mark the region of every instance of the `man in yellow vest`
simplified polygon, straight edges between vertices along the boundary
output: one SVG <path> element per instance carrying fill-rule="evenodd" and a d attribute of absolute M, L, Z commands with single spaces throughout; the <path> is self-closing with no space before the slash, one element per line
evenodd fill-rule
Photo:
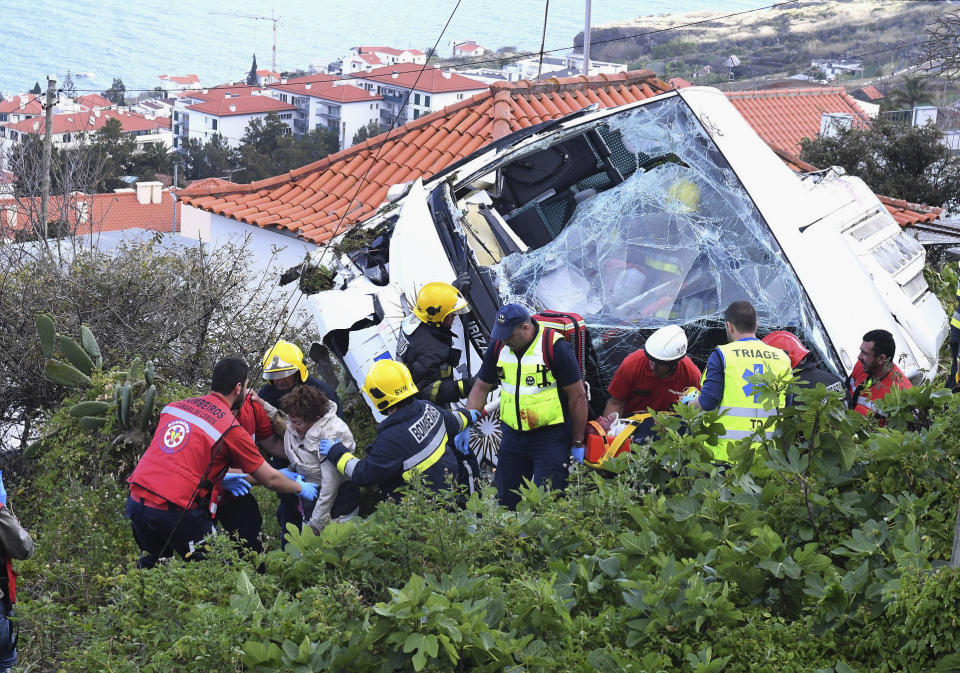
<path fill-rule="evenodd" d="M 958 285 L 956 293 L 957 301 L 957 306 L 950 319 L 950 336 L 949 340 L 951 355 L 951 370 L 947 379 L 947 386 L 952 388 L 954 392 L 960 392 L 960 382 L 957 375 L 958 367 L 958 356 L 960 356 L 960 281 L 958 281 Z"/>
<path fill-rule="evenodd" d="M 570 344 L 558 333 L 540 326 L 523 306 L 508 303 L 498 312 L 488 348 L 468 399 L 468 410 L 482 410 L 490 390 L 500 385 L 500 414 L 502 437 L 495 477 L 500 503 L 513 510 L 520 499 L 516 491 L 527 477 L 539 485 L 551 484 L 553 488 L 565 489 L 570 457 L 582 463 L 584 452 L 583 442 L 588 414 L 586 395 L 578 362 Z"/>
<path fill-rule="evenodd" d="M 708 358 L 699 396 L 689 400 L 685 397 L 682 401 L 706 411 L 718 408 L 727 411 L 720 419 L 725 431 L 713 453 L 715 459 L 727 462 L 729 442 L 755 436 L 758 430 L 762 436 L 770 437 L 773 427 L 763 428 L 767 419 L 776 414 L 776 409 L 763 409 L 757 385 L 752 379 L 755 374 L 771 372 L 779 376 L 791 372 L 790 358 L 786 353 L 757 339 L 757 313 L 748 301 L 735 301 L 724 312 L 728 343 L 717 347 Z M 781 395 L 779 407 L 785 406 L 785 395 Z"/>

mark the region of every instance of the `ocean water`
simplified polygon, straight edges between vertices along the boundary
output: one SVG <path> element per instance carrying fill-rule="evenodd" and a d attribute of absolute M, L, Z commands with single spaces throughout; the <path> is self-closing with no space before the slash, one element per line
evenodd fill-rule
<path fill-rule="evenodd" d="M 165 2 L 133 0 L 0 0 L 0 92 L 7 94 L 30 89 L 37 80 L 44 87 L 46 74 L 91 73 L 90 78 L 74 78 L 78 91 L 101 91 L 110 86 L 114 76 L 122 79 L 128 90 L 157 87 L 159 74 L 198 74 L 205 86 L 244 78 L 255 54 L 260 68 L 271 67 L 272 21 L 212 14 L 218 12 L 255 16 L 280 16 L 278 28 L 278 69 L 305 69 L 312 62 L 337 59 L 359 44 L 423 48 L 434 45 L 457 0 L 373 0 L 350 2 L 331 0 L 169 0 Z M 505 45 L 533 49 L 540 46 L 545 0 L 463 0 L 438 45 L 440 55 L 449 55 L 451 41 L 475 40 L 492 50 Z M 768 0 L 593 0 L 592 25 L 646 15 L 704 10 L 732 12 L 773 4 Z M 549 8 L 545 49 L 570 48 L 574 36 L 584 28 L 584 4 L 582 0 L 551 0 Z"/>

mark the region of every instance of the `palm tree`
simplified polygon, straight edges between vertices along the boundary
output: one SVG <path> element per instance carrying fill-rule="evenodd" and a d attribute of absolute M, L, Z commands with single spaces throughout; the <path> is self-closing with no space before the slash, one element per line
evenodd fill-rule
<path fill-rule="evenodd" d="M 888 92 L 886 96 L 887 105 L 892 109 L 896 110 L 905 109 L 912 109 L 918 105 L 925 103 L 929 104 L 933 102 L 932 95 L 927 89 L 927 83 L 922 77 L 908 77 L 905 78 L 901 87 Z"/>

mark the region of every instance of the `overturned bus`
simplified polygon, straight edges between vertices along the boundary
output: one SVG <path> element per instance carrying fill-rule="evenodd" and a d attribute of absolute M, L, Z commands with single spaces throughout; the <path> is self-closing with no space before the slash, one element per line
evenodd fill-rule
<path fill-rule="evenodd" d="M 590 109 L 514 133 L 475 152 L 427 180 L 396 186 L 379 212 L 346 235 L 354 241 L 333 263 L 334 289 L 309 296 L 325 346 L 359 385 L 373 361 L 394 356 L 398 333 L 424 283 L 441 280 L 457 285 L 472 307 L 453 327 L 461 341 L 460 376 L 477 372 L 498 306 L 513 301 L 537 310 L 576 312 L 587 320 L 589 345 L 585 374 L 595 414 L 602 410 L 606 388 L 621 361 L 655 329 L 667 324 L 682 324 L 690 343 L 690 354 L 702 368 L 710 351 L 725 340 L 722 310 L 734 300 L 747 299 L 757 308 L 761 333 L 783 329 L 796 333 L 822 366 L 844 377 L 853 369 L 863 333 L 876 327 L 891 331 L 897 342 L 896 364 L 915 382 L 934 377 L 939 349 L 947 333 L 947 315 L 923 279 L 924 249 L 902 229 L 864 183 L 835 169 L 807 175 L 796 174 L 759 138 L 719 90 L 694 87 L 605 111 Z M 500 431 L 495 416 L 482 422 L 471 443 L 484 460 L 495 464 Z"/>

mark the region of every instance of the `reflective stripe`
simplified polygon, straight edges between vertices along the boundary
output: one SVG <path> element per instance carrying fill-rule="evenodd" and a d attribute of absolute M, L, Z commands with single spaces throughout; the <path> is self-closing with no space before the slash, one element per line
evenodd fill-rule
<path fill-rule="evenodd" d="M 414 468 L 423 461 L 427 460 L 440 448 L 444 448 L 447 440 L 447 433 L 442 431 L 437 433 L 433 440 L 427 445 L 415 454 L 404 461 L 403 466 L 404 473 Z"/>
<path fill-rule="evenodd" d="M 960 328 L 960 310 L 956 310 L 953 314 L 951 318 L 950 322 L 952 326 Z"/>
<path fill-rule="evenodd" d="M 866 407 L 872 411 L 876 411 L 876 408 L 871 399 L 861 396 L 857 397 L 857 404 Z"/>
<path fill-rule="evenodd" d="M 736 440 L 748 438 L 752 437 L 756 434 L 752 431 L 738 430 L 726 430 L 722 437 L 723 439 L 730 440 Z"/>
<path fill-rule="evenodd" d="M 511 394 L 517 394 L 517 390 L 519 389 L 519 394 L 524 395 L 532 395 L 538 393 L 558 388 L 555 380 L 552 384 L 545 386 L 529 386 L 523 385 L 518 387 L 511 383 L 503 382 L 501 384 L 501 389 Z"/>
<path fill-rule="evenodd" d="M 348 452 L 343 454 L 338 461 L 336 466 L 337 470 L 349 478 L 351 477 L 356 464 L 359 460 L 354 456 Z"/>
<path fill-rule="evenodd" d="M 161 414 L 169 414 L 187 422 L 201 430 L 206 434 L 214 441 L 218 441 L 222 435 L 219 431 L 207 422 L 191 413 L 171 405 L 162 408 Z"/>
<path fill-rule="evenodd" d="M 777 409 L 750 408 L 746 407 L 724 407 L 720 410 L 726 412 L 727 416 L 743 418 L 767 418 L 776 415 Z"/>
<path fill-rule="evenodd" d="M 409 481 L 414 474 L 421 473 L 427 470 L 439 461 L 446 451 L 446 435 L 444 435 L 444 444 L 439 447 L 436 451 L 419 464 L 403 472 L 403 477 L 405 481 Z"/>
<path fill-rule="evenodd" d="M 646 265 L 654 269 L 676 274 L 680 273 L 680 267 L 676 264 L 659 260 L 648 257 L 646 259 Z"/>

